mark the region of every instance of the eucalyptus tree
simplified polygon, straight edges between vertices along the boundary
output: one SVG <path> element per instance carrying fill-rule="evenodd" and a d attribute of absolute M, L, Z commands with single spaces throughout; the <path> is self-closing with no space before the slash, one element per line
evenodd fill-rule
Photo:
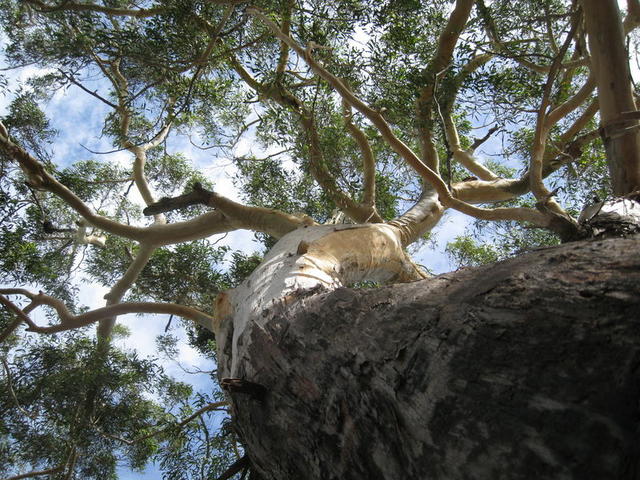
<path fill-rule="evenodd" d="M 170 478 L 211 478 L 232 462 L 223 479 L 252 467 L 252 476 L 270 478 L 342 478 L 422 476 L 461 478 L 473 471 L 482 479 L 508 469 L 525 479 L 531 453 L 542 472 L 579 472 L 568 459 L 604 463 L 599 478 L 606 478 L 630 447 L 625 439 L 617 457 L 613 440 L 596 456 L 586 435 L 573 450 L 548 445 L 537 418 L 521 427 L 530 433 L 525 453 L 499 439 L 505 433 L 471 416 L 477 436 L 455 421 L 465 397 L 458 389 L 490 377 L 477 372 L 472 348 L 460 367 L 431 351 L 458 327 L 450 315 L 467 296 L 442 294 L 448 280 L 431 280 L 406 249 L 424 240 L 450 209 L 510 231 L 504 252 L 528 245 L 583 239 L 602 231 L 605 202 L 578 218 L 581 205 L 594 196 L 628 196 L 619 202 L 629 213 L 638 208 L 633 196 L 640 185 L 636 99 L 624 46 L 640 22 L 640 4 L 630 0 L 623 15 L 614 1 L 501 1 L 313 1 L 163 0 L 148 2 L 2 0 L 6 64 L 33 73 L 20 88 L 7 84 L 13 98 L 1 123 L 2 182 L 3 320 L 7 414 L 3 417 L 5 473 L 17 478 L 50 474 L 66 478 L 113 476 L 119 455 L 137 467 L 155 457 Z M 190 327 L 190 342 L 217 358 L 217 374 L 227 399 L 215 394 L 191 406 L 188 388 L 167 378 L 160 368 L 119 351 L 111 340 L 121 333 L 115 319 L 127 313 L 180 315 Z M 93 159 L 68 162 L 56 150 L 60 135 L 42 110 L 50 99 L 69 99 L 64 90 L 93 99 L 103 128 L 93 133 L 109 140 L 111 152 L 92 152 Z M 361 319 L 394 304 L 393 294 L 409 305 L 419 290 L 437 300 L 421 304 L 425 318 L 412 324 L 363 324 Z M 212 165 L 231 169 L 242 198 L 229 198 L 187 155 L 198 146 Z M 483 289 L 482 273 L 461 273 L 467 294 L 486 295 L 495 311 L 513 301 L 513 294 L 490 297 L 500 281 L 515 282 L 496 266 L 489 289 Z M 268 250 L 263 259 L 216 245 L 215 236 L 242 229 L 252 231 Z M 79 307 L 74 272 L 108 289 L 104 306 Z M 498 257 L 498 251 L 460 240 L 449 251 L 482 264 Z M 221 409 L 231 410 L 233 421 L 214 436 L 202 414 Z M 523 309 L 527 295 L 544 295 L 539 314 L 559 306 L 532 279 L 520 288 Z M 355 293 L 342 286 L 416 282 L 407 288 Z M 531 408 L 552 408 L 540 389 L 525 398 Z M 254 142 L 264 154 L 236 155 L 238 142 Z M 502 364 L 504 381 L 512 387 L 523 374 Z M 447 388 L 461 368 L 477 376 Z M 631 310 L 609 302 L 602 303 L 612 317 Z M 611 424 L 605 414 L 587 416 L 596 428 Z M 31 313 L 41 306 L 48 311 L 47 324 L 35 321 Z M 235 435 L 247 455 L 232 463 Z M 496 157 L 487 162 L 478 153 L 489 144 Z M 585 300 L 607 294 L 606 290 L 583 290 Z M 547 346 L 548 334 L 525 328 Z M 171 338 L 158 342 L 163 351 L 173 350 Z M 499 393 L 493 380 L 484 401 Z M 542 268 L 523 260 L 512 268 Z M 46 380 L 60 364 L 60 381 Z M 169 422 L 161 404 L 174 405 Z M 622 348 L 614 354 L 627 360 L 631 352 Z M 638 291 L 623 300 L 637 305 Z M 96 324 L 96 341 L 85 335 Z M 462 309 L 455 321 L 474 315 Z M 555 281 L 568 274 L 549 270 Z M 576 266 L 589 264 L 576 252 Z M 594 260 L 594 272 L 608 268 Z M 623 231 L 637 229 L 629 219 Z M 162 400 L 145 399 L 144 390 Z"/>

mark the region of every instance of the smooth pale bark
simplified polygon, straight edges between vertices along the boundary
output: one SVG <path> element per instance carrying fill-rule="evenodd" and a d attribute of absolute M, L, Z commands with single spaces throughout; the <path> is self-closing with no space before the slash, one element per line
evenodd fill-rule
<path fill-rule="evenodd" d="M 472 479 L 476 480 L 517 479 L 636 479 L 640 469 L 640 442 L 637 417 L 640 394 L 640 318 L 640 236 L 574 243 L 541 250 L 490 266 L 462 270 L 423 281 L 373 290 L 343 288 L 314 295 L 298 293 L 287 305 L 275 304 L 257 315 L 261 328 L 247 329 L 237 340 L 248 348 L 234 375 L 267 389 L 262 399 L 240 392 L 231 392 L 234 426 L 260 479 Z"/>
<path fill-rule="evenodd" d="M 630 118 L 629 113 L 636 111 L 628 62 L 628 54 L 625 47 L 624 32 L 618 5 L 616 0 L 580 0 L 585 16 L 592 67 L 596 78 L 604 140 L 612 182 L 613 192 L 617 197 L 640 189 L 640 131 L 637 118 Z"/>
<path fill-rule="evenodd" d="M 236 376 L 245 358 L 249 343 L 239 343 L 239 338 L 254 329 L 262 327 L 260 313 L 276 304 L 286 303 L 302 291 L 311 291 L 319 289 L 334 289 L 364 280 L 382 282 L 392 281 L 404 282 L 427 277 L 404 253 L 400 229 L 389 224 L 365 224 L 361 225 L 334 225 L 312 226 L 300 228 L 286 235 L 272 248 L 259 266 L 240 286 L 220 294 L 216 302 L 214 327 L 218 349 L 218 371 L 222 378 Z"/>

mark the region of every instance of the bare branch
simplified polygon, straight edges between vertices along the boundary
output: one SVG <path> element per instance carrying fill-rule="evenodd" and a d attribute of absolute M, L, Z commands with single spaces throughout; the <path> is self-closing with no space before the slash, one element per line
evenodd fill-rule
<path fill-rule="evenodd" d="M 139 18 L 144 18 L 149 17 L 166 12 L 168 10 L 163 7 L 158 7 L 146 9 L 135 9 L 113 8 L 92 4 L 77 3 L 70 1 L 65 1 L 58 5 L 49 5 L 41 0 L 25 0 L 25 2 L 30 4 L 44 12 L 65 11 L 89 11 L 114 16 L 125 16 Z"/>
<path fill-rule="evenodd" d="M 20 411 L 24 415 L 31 420 L 35 420 L 37 417 L 37 415 L 32 414 L 25 410 L 20 404 L 14 390 L 11 377 L 11 372 L 8 363 L 4 357 L 0 357 L 0 361 L 2 362 L 7 379 L 7 388 L 10 393 L 15 405 Z"/>
<path fill-rule="evenodd" d="M 286 69 L 289 56 L 289 48 L 286 42 L 281 41 L 280 48 L 280 53 L 275 71 L 277 80 L 280 81 Z M 281 30 L 285 35 L 289 35 L 291 23 L 291 19 L 294 2 L 293 0 L 287 0 L 284 6 L 284 11 L 282 21 Z"/>
<path fill-rule="evenodd" d="M 273 209 L 246 206 L 233 201 L 213 191 L 206 190 L 201 184 L 195 183 L 191 193 L 172 198 L 166 198 L 146 208 L 143 213 L 148 215 L 185 208 L 191 205 L 201 204 L 213 207 L 224 216 L 229 223 L 239 229 L 244 228 L 264 232 L 279 238 L 285 234 L 302 226 L 314 224 L 313 220 L 309 217 L 301 217 L 289 214 Z M 165 226 L 169 228 L 175 224 Z"/>
<path fill-rule="evenodd" d="M 33 187 L 47 190 L 59 197 L 86 220 L 90 224 L 106 232 L 140 242 L 158 246 L 178 243 L 207 237 L 215 234 L 224 233 L 241 228 L 258 231 L 272 232 L 279 236 L 283 235 L 283 225 L 276 221 L 276 226 L 272 228 L 267 217 L 258 215 L 251 215 L 246 218 L 234 218 L 233 222 L 221 212 L 217 211 L 209 212 L 187 221 L 173 223 L 167 225 L 155 224 L 148 227 L 138 227 L 120 223 L 96 214 L 70 190 L 47 172 L 41 163 L 7 138 L 0 135 L 0 148 L 7 152 L 8 156 L 16 160 L 26 175 Z"/>
<path fill-rule="evenodd" d="M 551 104 L 551 94 L 553 86 L 563 58 L 573 40 L 576 31 L 581 20 L 581 9 L 575 16 L 572 23 L 571 29 L 557 55 L 552 63 L 544 89 L 540 106 L 538 110 L 535 135 L 533 142 L 533 149 L 531 154 L 530 173 L 529 179 L 532 192 L 538 201 L 544 204 L 553 211 L 559 215 L 567 215 L 555 201 L 551 201 L 552 194 L 543 184 L 542 179 L 543 161 L 547 138 L 551 127 L 555 123 L 557 116 L 557 109 L 549 113 L 547 111 Z"/>
<path fill-rule="evenodd" d="M 63 471 L 67 464 L 63 464 L 49 469 L 47 469 L 38 471 L 34 471 L 23 474 L 13 476 L 2 479 L 3 480 L 17 480 L 34 477 L 52 474 L 57 473 Z"/>
<path fill-rule="evenodd" d="M 211 403 L 199 409 L 191 415 L 182 420 L 176 424 L 169 424 L 157 430 L 139 437 L 137 437 L 131 440 L 107 434 L 98 430 L 100 434 L 108 438 L 119 441 L 128 445 L 133 445 L 149 438 L 159 435 L 167 430 L 180 429 L 189 423 L 199 418 L 205 413 L 210 411 L 225 410 L 222 407 L 228 406 L 230 402 L 224 401 Z"/>
<path fill-rule="evenodd" d="M 445 131 L 453 157 L 456 160 L 472 173 L 482 180 L 494 180 L 498 178 L 492 171 L 481 164 L 474 158 L 473 153 L 476 147 L 485 141 L 499 128 L 497 127 L 490 130 L 484 138 L 475 142 L 470 149 L 464 150 L 461 146 L 460 141 L 453 117 L 450 111 L 446 111 L 443 116 Z"/>
<path fill-rule="evenodd" d="M 78 81 L 71 75 L 69 75 L 60 69 L 57 70 L 73 84 L 77 86 L 81 89 L 95 98 L 96 98 L 102 102 L 116 110 L 118 109 L 118 106 L 106 99 L 100 95 L 95 91 L 90 90 L 83 85 Z"/>
<path fill-rule="evenodd" d="M 375 159 L 373 151 L 369 142 L 364 132 L 353 123 L 351 107 L 344 99 L 342 104 L 343 110 L 343 117 L 348 130 L 358 145 L 362 155 L 363 173 L 363 197 L 362 201 L 366 206 L 375 207 L 376 188 L 375 179 Z"/>
<path fill-rule="evenodd" d="M 490 209 L 476 207 L 453 197 L 439 175 L 422 162 L 412 150 L 394 134 L 391 128 L 381 114 L 367 105 L 350 91 L 341 80 L 322 67 L 313 59 L 311 53 L 314 47 L 313 43 L 305 50 L 290 37 L 282 34 L 274 23 L 257 8 L 251 7 L 246 11 L 261 21 L 279 38 L 286 42 L 297 53 L 302 57 L 316 74 L 328 82 L 348 103 L 366 116 L 378 129 L 385 141 L 427 182 L 433 186 L 439 195 L 439 199 L 446 207 L 450 207 L 477 218 L 488 220 L 513 220 L 526 221 L 541 227 L 548 227 L 550 220 L 547 216 L 533 209 L 521 208 L 502 208 Z"/>
<path fill-rule="evenodd" d="M 550 127 L 573 111 L 585 102 L 593 92 L 595 90 L 596 84 L 595 75 L 590 74 L 585 83 L 578 92 L 561 104 L 553 109 L 547 116 L 546 124 Z"/>
<path fill-rule="evenodd" d="M 209 315 L 187 306 L 170 303 L 138 302 L 121 303 L 100 308 L 76 315 L 72 314 L 62 301 L 41 292 L 37 294 L 26 291 L 19 292 L 28 297 L 37 305 L 47 305 L 54 308 L 60 319 L 60 324 L 51 326 L 42 327 L 35 324 L 23 311 L 7 299 L 4 295 L 15 294 L 20 289 L 0 289 L 0 303 L 22 318 L 30 327 L 26 330 L 38 333 L 54 333 L 83 327 L 105 319 L 133 313 L 164 314 L 173 314 L 194 321 L 203 327 L 211 330 L 213 318 Z"/>
<path fill-rule="evenodd" d="M 432 170 L 438 171 L 438 156 L 432 136 L 433 121 L 432 116 L 434 97 L 439 77 L 450 65 L 455 47 L 468 19 L 475 0 L 457 0 L 455 7 L 451 13 L 447 23 L 439 37 L 436 51 L 432 60 L 423 74 L 427 82 L 421 91 L 416 104 L 416 110 L 418 125 L 419 140 L 421 144 L 423 160 Z"/>
<path fill-rule="evenodd" d="M 475 138 L 469 150 L 472 152 L 476 150 L 478 148 L 491 137 L 494 133 L 500 129 L 500 127 L 496 125 L 488 130 L 484 137 Z"/>

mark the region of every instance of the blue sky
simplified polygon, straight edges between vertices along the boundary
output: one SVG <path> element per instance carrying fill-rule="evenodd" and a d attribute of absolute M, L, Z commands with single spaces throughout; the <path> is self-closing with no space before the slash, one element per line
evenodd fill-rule
<path fill-rule="evenodd" d="M 108 139 L 100 136 L 100 132 L 107 107 L 73 85 L 69 89 L 59 91 L 46 106 L 45 110 L 60 135 L 53 146 L 53 157 L 58 164 L 67 165 L 79 160 L 94 158 L 104 161 L 114 161 L 125 164 L 131 161 L 131 155 L 126 151 L 98 157 L 88 152 L 81 144 L 93 150 L 104 151 L 113 149 Z M 415 260 L 437 274 L 448 271 L 452 268 L 443 250 L 447 243 L 465 232 L 472 219 L 460 213 L 450 211 L 435 229 L 436 245 L 428 244 L 413 254 Z M 230 198 L 240 200 L 239 195 L 231 180 L 235 170 L 228 159 L 215 157 L 214 153 L 197 149 L 184 139 L 175 139 L 170 145 L 174 153 L 180 151 L 199 165 L 205 173 L 215 181 L 217 191 Z M 155 337 L 163 332 L 167 320 L 166 316 L 142 317 L 128 316 L 120 319 L 131 331 L 130 337 L 119 342 L 127 348 L 135 349 L 143 356 L 156 358 Z M 250 253 L 261 248 L 255 243 L 252 232 L 238 231 L 229 235 L 221 242 L 235 249 Z M 209 370 L 214 367 L 211 362 L 200 355 L 182 341 L 177 361 L 186 366 Z M 183 380 L 193 383 L 197 390 L 206 391 L 211 388 L 211 379 L 206 375 L 186 375 L 175 363 L 169 362 L 165 366 L 170 373 Z M 95 285 L 82 284 L 80 295 L 82 303 L 93 308 L 104 306 L 103 296 L 108 289 Z M 130 472 L 125 466 L 119 470 L 120 478 L 127 480 L 160 478 L 160 473 L 155 466 L 150 466 L 145 473 Z M 238 143 L 234 154 L 242 155 L 252 151 L 257 155 L 266 155 L 274 152 L 260 152 L 250 136 Z M 14 82 L 20 82 L 36 70 L 29 67 L 20 72 L 4 72 Z M 5 113 L 10 97 L 0 95 L 0 115 Z M 488 143 L 482 147 L 488 153 L 499 146 Z M 638 71 L 638 66 L 632 61 L 634 76 Z M 173 331 L 184 338 L 184 331 Z M 625 0 L 618 0 L 621 5 L 626 5 Z"/>

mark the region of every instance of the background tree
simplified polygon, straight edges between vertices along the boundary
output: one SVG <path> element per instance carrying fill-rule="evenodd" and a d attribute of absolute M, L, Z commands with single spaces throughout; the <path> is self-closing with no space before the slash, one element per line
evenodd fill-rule
<path fill-rule="evenodd" d="M 215 478 L 254 466 L 254 474 L 275 478 L 419 474 L 423 459 L 408 458 L 386 472 L 348 470 L 361 460 L 347 430 L 338 433 L 343 452 L 335 470 L 332 465 L 331 441 L 318 451 L 318 467 L 304 455 L 295 456 L 296 440 L 287 443 L 289 455 L 308 465 L 301 472 L 263 445 L 279 436 L 260 418 L 259 407 L 273 415 L 274 425 L 289 425 L 286 410 L 261 406 L 267 388 L 257 378 L 273 376 L 283 363 L 269 364 L 262 334 L 282 325 L 278 305 L 284 305 L 292 320 L 306 305 L 306 297 L 348 285 L 411 282 L 429 277 L 406 251 L 425 239 L 450 209 L 476 218 L 495 246 L 474 246 L 473 238 L 460 238 L 447 248 L 452 257 L 465 264 L 483 264 L 537 246 L 586 238 L 594 233 L 593 218 L 577 214 L 593 197 L 634 196 L 638 173 L 636 97 L 630 77 L 624 37 L 634 46 L 639 2 L 629 0 L 625 17 L 613 1 L 294 1 L 171 0 L 133 2 L 2 0 L 6 63 L 10 68 L 31 73 L 21 85 L 5 81 L 5 89 L 11 98 L 0 126 L 1 155 L 2 342 L 5 389 L 0 468 L 7 478 L 57 474 L 61 478 L 114 478 L 118 460 L 140 469 L 153 458 L 168 478 Z M 113 339 L 126 334 L 115 318 L 126 313 L 167 314 L 185 319 L 189 342 L 217 361 L 216 373 L 227 395 L 212 385 L 209 393 L 196 392 L 168 376 L 156 363 L 119 349 Z M 85 126 L 65 125 L 62 118 L 46 118 L 46 104 L 71 94 L 91 97 L 102 127 L 96 132 L 111 144 L 109 152 L 90 151 L 91 159 L 68 159 L 57 150 L 61 136 Z M 234 173 L 240 198 L 228 198 L 188 153 L 198 147 L 212 165 L 223 165 Z M 219 244 L 216 236 L 242 229 L 254 231 L 266 252 L 248 255 Z M 330 369 L 284 386 L 279 406 L 298 396 L 304 405 Z M 79 278 L 108 288 L 104 305 L 88 308 L 78 304 Z M 350 397 L 332 405 L 340 412 L 338 421 L 348 429 L 353 412 Z M 235 154 L 238 143 L 246 140 L 260 146 L 261 156 Z M 158 339 L 158 349 L 169 357 L 177 351 L 171 334 Z M 603 66 L 602 42 L 618 52 L 607 59 L 613 67 Z M 234 421 L 223 423 L 211 412 L 232 410 Z M 606 9 L 607 18 L 599 23 L 594 4 Z M 611 97 L 602 93 L 617 71 Z M 320 364 L 335 367 L 330 350 Z M 631 199 L 621 201 L 628 211 L 637 208 Z M 490 161 L 479 154 L 484 147 L 495 156 Z M 291 329 L 302 339 L 312 331 Z M 373 411 L 385 410 L 376 396 Z M 477 285 L 478 277 L 461 277 Z"/>

